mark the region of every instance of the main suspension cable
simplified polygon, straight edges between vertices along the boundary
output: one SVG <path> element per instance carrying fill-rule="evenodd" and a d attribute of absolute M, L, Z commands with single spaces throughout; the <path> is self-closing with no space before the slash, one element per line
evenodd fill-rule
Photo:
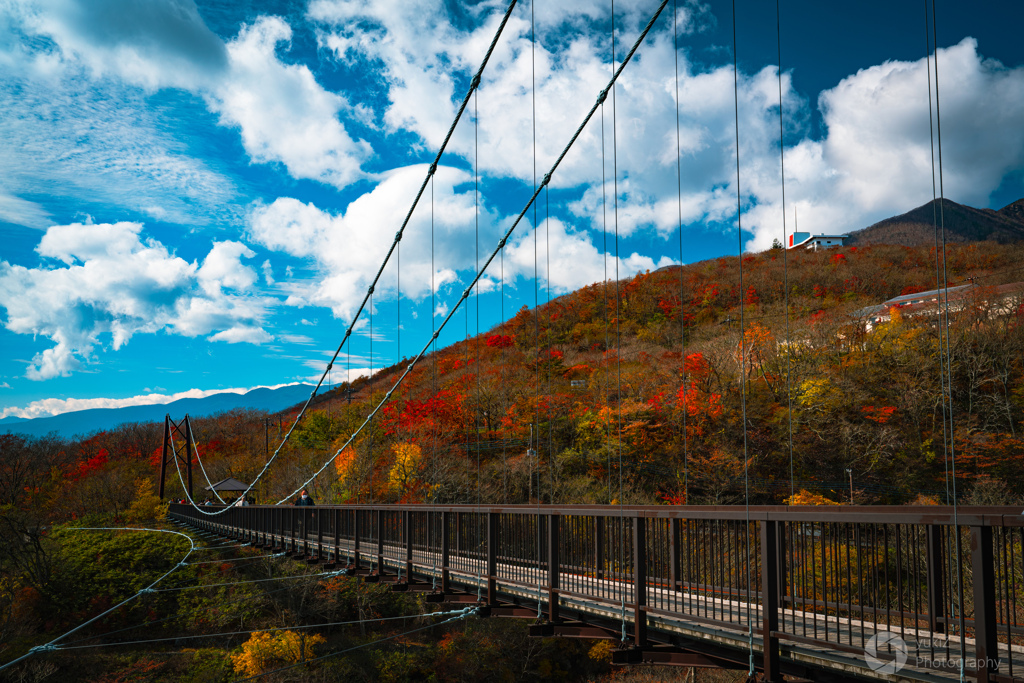
<path fill-rule="evenodd" d="M 247 496 L 249 492 L 261 479 L 278 456 L 307 410 L 326 378 L 328 373 L 351 335 L 358 321 L 383 273 L 384 269 L 397 247 L 427 185 L 433 178 L 439 163 L 472 95 L 478 87 L 487 64 L 518 0 L 511 0 L 482 60 L 478 69 L 472 78 L 461 104 L 427 173 L 390 247 L 365 294 L 342 339 L 318 382 L 298 413 L 293 423 L 277 448 L 253 481 L 243 493 L 242 497 Z M 205 511 L 193 503 L 193 507 L 204 515 L 213 516 L 223 514 L 228 508 L 216 511 Z"/>
<path fill-rule="evenodd" d="M 485 272 L 534 203 L 541 190 L 546 186 L 601 104 L 650 31 L 659 16 L 667 5 L 668 0 L 663 0 L 614 74 L 570 139 L 545 175 L 542 181 L 477 273 L 432 336 L 413 359 L 368 417 L 343 446 L 335 452 L 335 456 L 351 444 L 366 426 L 368 422 L 390 399 L 393 393 L 401 384 L 430 347 L 431 344 L 450 321 L 463 302 L 469 297 L 473 288 Z M 281 499 L 278 504 L 284 503 L 303 487 L 320 475 L 333 460 L 328 461 L 308 479 L 294 492 Z"/>
<path fill-rule="evenodd" d="M 198 446 L 191 428 L 191 422 L 187 414 L 185 417 L 186 431 L 186 438 L 190 441 L 192 449 L 195 454 L 197 462 L 199 465 L 204 478 L 207 482 L 209 488 L 222 504 L 227 504 L 219 494 L 208 476 L 199 454 Z"/>

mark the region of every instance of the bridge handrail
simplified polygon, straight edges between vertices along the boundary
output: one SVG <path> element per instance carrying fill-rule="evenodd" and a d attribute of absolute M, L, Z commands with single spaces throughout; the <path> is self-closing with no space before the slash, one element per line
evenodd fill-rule
<path fill-rule="evenodd" d="M 452 504 L 326 504 L 314 506 L 319 509 L 415 511 L 420 512 L 491 513 L 532 515 L 617 516 L 672 519 L 715 520 L 747 520 L 747 512 L 743 506 L 675 506 L 663 505 L 641 506 L 562 505 Z M 953 525 L 953 506 L 760 506 L 752 505 L 749 509 L 749 518 L 753 521 L 817 522 Z M 1024 508 L 1020 506 L 961 506 L 957 507 L 959 526 L 1024 527 Z M 290 509 L 288 505 L 249 505 L 249 509 Z M 227 506 L 211 505 L 206 507 L 221 509 Z"/>

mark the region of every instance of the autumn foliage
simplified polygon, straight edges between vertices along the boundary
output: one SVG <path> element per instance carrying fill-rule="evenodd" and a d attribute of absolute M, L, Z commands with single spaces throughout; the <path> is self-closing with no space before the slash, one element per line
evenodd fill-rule
<path fill-rule="evenodd" d="M 934 316 L 897 308 L 868 333 L 859 311 L 899 295 L 935 288 L 933 251 L 883 245 L 789 254 L 785 274 L 778 250 L 743 257 L 743 287 L 737 258 L 726 258 L 634 275 L 613 287 L 597 282 L 533 310 L 525 308 L 489 332 L 424 357 L 370 423 L 362 423 L 406 366 L 389 367 L 318 397 L 252 496 L 272 502 L 289 493 L 307 474 L 334 459 L 310 491 L 320 502 L 381 501 L 607 503 L 616 496 L 620 476 L 628 503 L 740 503 L 749 487 L 751 502 L 780 503 L 789 495 L 791 469 L 798 487 L 815 496 L 846 488 L 851 469 L 859 502 L 910 502 L 921 496 L 945 497 L 949 453 L 957 453 L 962 492 L 979 476 L 994 478 L 1013 496 L 1024 495 L 1024 483 L 1014 474 L 1024 462 L 1022 363 L 1024 297 L 995 299 L 996 286 L 1015 278 L 1012 266 L 1024 260 L 1023 247 L 972 244 L 950 246 L 946 262 L 953 285 L 974 278 L 977 296 L 951 313 L 947 358 Z M 5 462 L 0 490 L 12 506 L 42 507 L 60 519 L 104 512 L 126 519 L 160 514 L 138 482 L 154 476 L 161 457 L 159 425 L 138 425 L 70 442 L 48 442 L 49 455 L 36 470 Z M 296 413 L 274 416 L 240 411 L 194 421 L 198 449 L 210 478 L 253 479 Z M 167 496 L 183 494 L 176 472 L 170 469 Z M 37 447 L 25 441 L 9 452 Z"/>
<path fill-rule="evenodd" d="M 973 296 L 950 312 L 948 333 L 933 312 L 896 308 L 867 330 L 863 311 L 898 295 L 935 289 L 934 255 L 930 250 L 883 246 L 789 254 L 786 279 L 779 250 L 744 257 L 742 287 L 735 257 L 633 275 L 612 287 L 599 282 L 517 315 L 486 333 L 425 356 L 370 421 L 366 420 L 407 367 L 407 360 L 318 396 L 251 495 L 258 502 L 278 502 L 323 466 L 309 490 L 318 503 L 396 503 L 733 504 L 829 505 L 848 500 L 851 473 L 856 503 L 947 504 L 953 453 L 959 503 L 1018 504 L 1024 490 L 1024 295 L 995 288 L 1018 279 L 1024 246 L 973 244 L 950 246 L 946 261 L 952 284 L 980 282 Z M 51 529 L 67 523 L 99 526 L 158 523 L 166 510 L 155 493 L 162 452 L 162 425 L 126 425 L 73 440 L 0 434 L 0 560 L 0 636 L 25 639 L 99 612 L 141 587 L 140 579 L 175 565 L 183 549 L 133 540 L 72 542 Z M 320 622 L 378 615 L 384 598 L 336 577 L 292 602 L 262 603 L 244 593 L 239 607 L 223 607 L 228 591 L 218 588 L 200 598 L 156 598 L 123 617 L 153 620 L 164 610 L 179 609 L 186 629 L 210 633 L 251 623 L 258 608 L 284 616 L 315 608 Z M 496 663 L 515 636 L 489 625 L 441 632 L 437 644 L 403 643 L 357 665 L 338 657 L 336 678 L 358 680 L 458 679 L 490 656 Z M 247 410 L 192 420 L 197 448 L 210 479 L 254 480 L 289 429 L 299 408 L 273 415 Z M 189 680 L 220 680 L 259 673 L 311 655 L 319 636 L 284 632 L 256 634 L 232 651 L 191 652 L 189 664 L 212 672 Z M 529 664 L 527 677 L 557 678 L 580 662 L 547 650 Z M 849 558 L 809 540 L 812 561 L 798 567 L 810 577 Z M 223 583 L 244 563 L 215 562 L 185 574 L 187 581 Z M 173 678 L 172 666 L 139 659 L 136 671 Z M 165 499 L 185 495 L 176 470 L 169 460 Z M 201 499 L 206 480 L 194 464 L 194 491 Z M 108 670 L 108 680 L 129 680 L 130 668 Z"/>

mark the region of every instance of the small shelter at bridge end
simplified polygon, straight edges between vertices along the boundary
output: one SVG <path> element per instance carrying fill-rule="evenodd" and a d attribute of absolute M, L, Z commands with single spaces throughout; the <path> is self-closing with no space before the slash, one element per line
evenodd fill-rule
<path fill-rule="evenodd" d="M 250 487 L 236 479 L 230 477 L 203 488 L 206 490 L 213 490 L 219 492 L 245 492 Z"/>

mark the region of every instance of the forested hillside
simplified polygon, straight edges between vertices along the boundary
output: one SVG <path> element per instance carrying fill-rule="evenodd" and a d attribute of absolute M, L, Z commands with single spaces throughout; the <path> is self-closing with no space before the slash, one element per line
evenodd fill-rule
<path fill-rule="evenodd" d="M 924 494 L 946 500 L 948 452 L 956 452 L 959 497 L 969 498 L 978 482 L 1012 496 L 1024 494 L 1024 483 L 1013 475 L 1023 455 L 1024 387 L 1021 292 L 996 295 L 996 286 L 1024 280 L 1024 246 L 982 243 L 949 247 L 946 263 L 950 285 L 975 283 L 970 305 L 949 314 L 949 367 L 939 354 L 939 322 L 934 314 L 900 315 L 868 332 L 857 312 L 898 295 L 935 288 L 936 266 L 933 251 L 884 245 L 815 252 L 770 251 L 744 257 L 742 298 L 737 258 L 723 258 L 583 288 L 531 311 L 524 308 L 503 325 L 423 358 L 368 426 L 311 487 L 318 501 L 526 502 L 531 495 L 554 503 L 607 502 L 617 497 L 620 468 L 628 503 L 686 499 L 690 504 L 740 502 L 745 450 L 755 503 L 779 503 L 790 493 L 790 451 L 797 485 L 838 499 L 849 492 L 827 490 L 848 481 L 844 470 L 852 468 L 857 503 L 904 503 Z M 0 490 L 7 505 L 36 510 L 55 520 L 100 513 L 123 514 L 141 481 L 156 482 L 163 425 L 126 425 L 80 442 L 4 436 Z M 259 502 L 277 502 L 338 451 L 406 369 L 409 359 L 317 398 L 255 493 Z M 275 447 L 299 407 L 278 415 L 239 411 L 193 421 L 198 450 L 210 479 L 252 480 Z M 940 368 L 947 371 L 950 386 L 944 427 Z M 183 495 L 172 468 L 168 495 Z"/>
<path fill-rule="evenodd" d="M 752 503 L 806 502 L 849 502 L 851 474 L 856 503 L 949 503 L 954 455 L 960 503 L 1020 503 L 1024 494 L 1024 291 L 999 286 L 1024 281 L 1024 246 L 983 243 L 950 246 L 945 263 L 950 285 L 977 284 L 948 317 L 948 359 L 940 353 L 940 320 L 926 308 L 906 308 L 868 330 L 858 312 L 898 295 L 935 289 L 937 264 L 931 249 L 879 245 L 815 252 L 769 251 L 741 259 L 729 257 L 593 285 L 518 314 L 499 327 L 423 358 L 351 446 L 339 451 L 407 367 L 409 359 L 318 398 L 255 491 L 257 502 L 277 503 L 324 463 L 331 464 L 309 488 L 318 503 L 352 502 L 742 504 L 746 474 Z M 9 659 L 100 612 L 174 564 L 188 545 L 182 540 L 144 540 L 127 532 L 108 540 L 69 528 L 157 524 L 162 510 L 154 494 L 161 453 L 162 424 L 123 426 L 80 442 L 0 435 L 0 658 Z M 424 605 L 349 580 L 312 577 L 296 583 L 302 590 L 224 588 L 214 584 L 316 571 L 239 548 L 175 578 L 175 584 L 197 587 L 188 599 L 147 598 L 97 625 L 92 633 L 128 628 L 123 638 L 178 637 L 319 620 L 328 622 L 424 612 Z M 468 651 L 498 663 L 498 652 L 526 653 L 500 674 L 507 680 L 603 676 L 607 655 L 560 641 L 527 642 L 522 626 L 479 623 L 403 640 L 318 669 L 323 675 L 368 680 L 411 680 L 432 672 L 436 680 L 465 680 Z M 104 675 L 81 680 L 222 680 L 296 660 L 296 645 L 285 636 L 271 648 L 278 659 L 255 662 L 249 635 L 222 640 L 168 642 L 165 655 L 85 654 Z M 277 415 L 238 411 L 193 421 L 199 454 L 210 479 L 253 480 L 297 409 Z M 351 646 L 415 626 L 384 623 L 321 629 L 328 650 Z M 69 670 L 65 652 L 19 669 L 29 681 Z M 172 468 L 168 496 L 184 494 Z M 313 637 L 301 641 L 301 657 L 320 646 Z M 206 481 L 195 467 L 197 496 Z M 233 562 L 238 553 L 250 553 L 252 562 Z M 131 624 L 160 623 L 141 632 Z"/>
<path fill-rule="evenodd" d="M 501 327 L 441 351 L 421 362 L 369 428 L 338 458 L 331 476 L 317 482 L 317 495 L 326 500 L 527 501 L 538 497 L 548 503 L 617 501 L 620 473 L 626 502 L 737 503 L 743 490 L 744 440 L 754 503 L 779 503 L 790 495 L 790 452 L 796 487 L 848 501 L 847 469 L 852 470 L 857 503 L 905 503 L 919 498 L 946 501 L 948 452 L 956 452 L 959 497 L 1019 496 L 1024 490 L 1014 474 L 1024 453 L 1020 433 L 1024 396 L 1020 292 L 1004 301 L 994 287 L 1023 279 L 1024 247 L 984 243 L 950 248 L 945 262 L 950 284 L 977 283 L 970 305 L 952 314 L 949 323 L 950 365 L 941 360 L 936 315 L 905 315 L 867 332 L 856 312 L 897 295 L 935 289 L 936 267 L 932 250 L 885 246 L 787 254 L 778 250 L 744 258 L 742 298 L 737 259 L 727 258 L 639 275 L 618 284 L 618 313 L 615 283 L 596 284 L 552 301 L 537 313 L 525 309 Z M 326 401 L 299 432 L 290 462 L 301 463 L 295 477 L 340 447 L 405 368 L 404 363 L 355 384 L 356 402 Z M 952 380 L 944 419 L 940 369 Z M 787 322 L 784 296 L 788 287 L 790 314 Z"/>

